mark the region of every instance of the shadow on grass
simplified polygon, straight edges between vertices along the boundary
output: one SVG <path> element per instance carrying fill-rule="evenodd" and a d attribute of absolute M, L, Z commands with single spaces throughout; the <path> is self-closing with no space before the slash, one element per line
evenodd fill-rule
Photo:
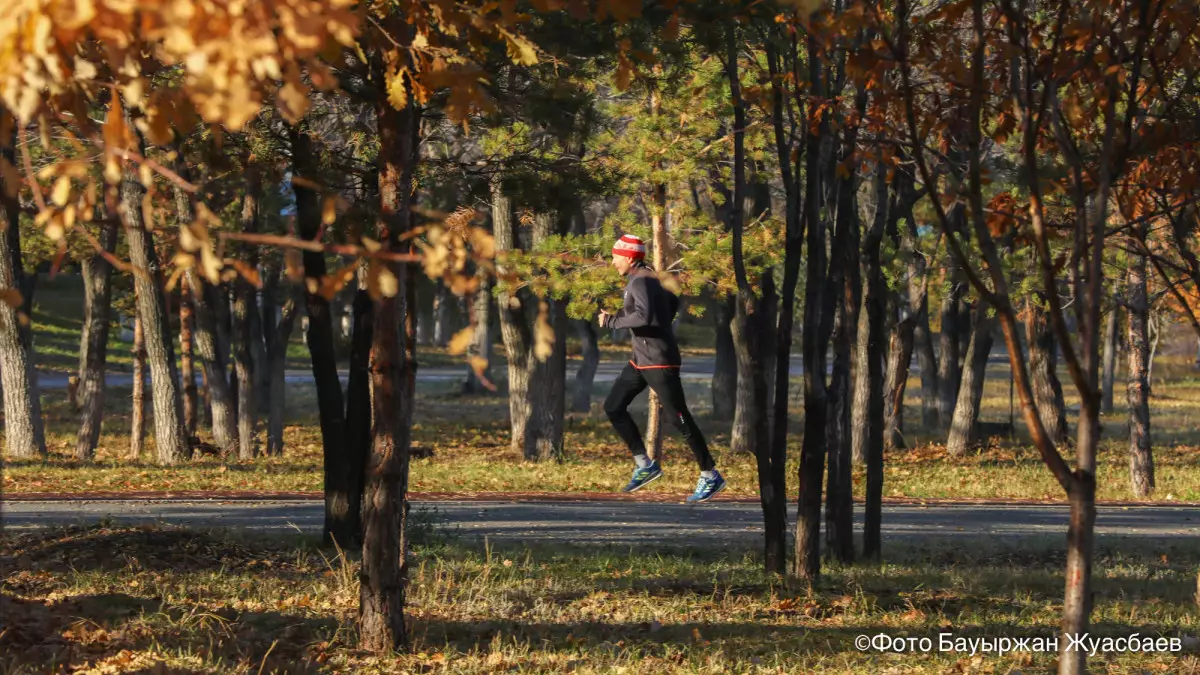
<path fill-rule="evenodd" d="M 228 607 L 200 612 L 177 607 L 167 608 L 160 602 L 121 593 L 75 595 L 60 600 L 15 598 L 0 592 L 0 669 L 10 673 L 32 665 L 36 671 L 71 671 L 104 664 L 114 669 L 95 672 L 153 673 L 199 673 L 232 670 L 240 663 L 259 667 L 258 672 L 311 673 L 322 668 L 307 655 L 307 645 L 332 638 L 341 626 L 336 619 L 307 617 L 275 612 L 240 612 Z M 170 667 L 145 653 L 183 655 L 202 661 L 206 667 L 198 669 Z"/>

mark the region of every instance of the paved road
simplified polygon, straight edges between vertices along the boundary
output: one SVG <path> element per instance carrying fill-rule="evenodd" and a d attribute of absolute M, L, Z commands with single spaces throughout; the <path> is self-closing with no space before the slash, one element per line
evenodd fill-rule
<path fill-rule="evenodd" d="M 737 540 L 751 541 L 761 535 L 761 512 L 757 504 L 717 502 L 697 507 L 671 503 L 627 502 L 431 502 L 414 506 L 436 508 L 433 518 L 463 538 L 521 542 L 569 542 L 631 544 L 649 540 L 680 544 Z M 287 500 L 252 502 L 105 501 L 29 502 L 0 501 L 5 531 L 19 531 L 64 524 L 96 522 L 104 518 L 129 524 L 161 522 L 187 526 L 244 528 L 267 532 L 299 531 L 319 533 L 322 521 L 322 503 L 314 500 Z M 994 537 L 1064 536 L 1067 524 L 1066 506 L 890 505 L 885 506 L 883 531 L 886 538 L 987 536 Z M 1099 537 L 1117 535 L 1156 539 L 1200 536 L 1200 507 L 1100 507 L 1096 529 Z M 861 521 L 862 509 L 856 507 L 856 516 Z"/>
<path fill-rule="evenodd" d="M 681 377 L 686 380 L 708 380 L 712 377 L 715 361 L 712 356 L 685 356 Z M 419 382 L 446 382 L 463 381 L 467 369 L 464 365 L 460 367 L 436 366 L 420 367 L 417 377 Z M 597 369 L 596 382 L 613 382 L 624 367 L 627 361 L 602 361 Z M 38 383 L 41 389 L 67 388 L 70 373 L 40 372 L 38 376 Z M 284 377 L 289 384 L 302 384 L 312 382 L 311 370 L 288 370 Z M 115 372 L 106 374 L 107 386 L 120 387 L 132 386 L 132 374 Z M 793 355 L 791 373 L 795 378 L 802 374 L 801 355 Z M 568 361 L 567 377 L 573 380 L 580 364 L 578 360 Z M 340 376 L 344 384 L 347 379 L 347 373 L 341 371 Z"/>

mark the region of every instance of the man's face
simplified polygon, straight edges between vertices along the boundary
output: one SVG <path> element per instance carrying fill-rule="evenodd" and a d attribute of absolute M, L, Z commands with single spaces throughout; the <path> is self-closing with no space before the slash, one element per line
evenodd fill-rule
<path fill-rule="evenodd" d="M 612 264 L 621 275 L 626 275 L 631 267 L 632 265 L 632 258 L 623 255 L 613 254 L 612 259 Z"/>

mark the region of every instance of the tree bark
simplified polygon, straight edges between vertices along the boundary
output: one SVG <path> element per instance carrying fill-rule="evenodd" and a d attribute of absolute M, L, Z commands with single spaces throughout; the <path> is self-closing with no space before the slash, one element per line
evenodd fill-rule
<path fill-rule="evenodd" d="M 8 198 L 5 185 L 0 177 L 0 227 L 4 228 L 0 241 L 0 292 L 20 291 L 22 303 L 17 307 L 0 300 L 0 379 L 3 383 L 3 388 L 6 452 L 11 458 L 47 457 L 47 452 L 31 341 L 21 325 L 22 319 L 28 320 L 29 313 L 24 308 L 31 306 L 28 287 L 21 283 L 23 275 L 17 205 L 17 200 Z M 0 145 L 6 145 L 16 138 L 0 139 Z M 0 107 L 0 122 L 8 114 Z"/>
<path fill-rule="evenodd" d="M 986 380 L 986 368 L 993 341 L 992 329 L 995 321 L 987 315 L 987 309 L 981 304 L 977 307 L 974 324 L 965 358 L 966 366 L 963 370 L 954 413 L 947 443 L 947 451 L 952 456 L 961 456 L 978 438 L 977 429 L 980 405 Z"/>
<path fill-rule="evenodd" d="M 1114 396 L 1115 376 L 1118 365 L 1119 355 L 1118 328 L 1120 319 L 1122 300 L 1120 294 L 1115 294 L 1112 308 L 1107 317 L 1103 349 L 1102 372 L 1101 413 L 1110 414 L 1114 411 Z"/>
<path fill-rule="evenodd" d="M 152 383 L 152 394 L 157 460 L 162 464 L 174 464 L 190 457 L 190 445 L 183 425 L 182 402 L 178 366 L 175 359 L 160 266 L 152 235 L 143 219 L 142 206 L 145 189 L 134 175 L 126 173 L 121 186 L 120 212 L 125 226 L 130 258 L 135 271 L 134 275 L 139 315 L 141 319 Z"/>
<path fill-rule="evenodd" d="M 865 394 L 867 399 L 865 419 L 855 425 L 858 434 L 856 440 L 865 437 L 864 452 L 867 472 L 864 509 L 863 554 L 869 558 L 880 558 L 882 547 L 881 537 L 884 451 L 884 371 L 886 330 L 885 321 L 888 297 L 888 290 L 882 262 L 882 243 L 889 217 L 888 186 L 884 172 L 878 168 L 875 180 L 876 201 L 874 219 L 863 241 L 865 295 L 862 303 L 867 325 L 859 330 L 867 333 L 866 348 L 860 354 L 863 358 L 857 369 L 861 372 L 865 371 L 867 383 Z M 856 398 L 856 409 L 860 399 Z"/>
<path fill-rule="evenodd" d="M 581 341 L 581 352 L 582 361 L 579 369 L 576 374 L 573 404 L 572 409 L 576 412 L 586 413 L 590 411 L 591 396 L 595 378 L 600 359 L 600 355 L 595 328 L 590 321 L 580 320 L 574 322 Z"/>
<path fill-rule="evenodd" d="M 1068 432 L 1062 386 L 1057 375 L 1057 346 L 1040 298 L 1028 301 L 1025 314 L 1026 334 L 1029 347 L 1029 360 L 1032 384 L 1040 418 L 1050 438 L 1057 444 L 1066 443 Z"/>
<path fill-rule="evenodd" d="M 233 281 L 234 299 L 232 310 L 232 337 L 235 347 L 235 368 L 238 406 L 237 410 L 238 454 L 241 460 L 253 459 L 257 453 L 258 399 L 254 357 L 252 317 L 258 313 L 255 288 L 249 281 L 239 276 Z M 252 233 L 258 231 L 258 181 L 256 168 L 252 167 L 247 170 L 246 192 L 243 199 L 241 219 L 243 232 Z M 250 247 L 247 257 L 250 267 L 257 267 L 258 257 L 256 248 Z"/>
<path fill-rule="evenodd" d="M 341 383 L 338 376 L 334 329 L 329 301 L 319 293 L 305 292 L 305 303 L 308 320 L 306 340 L 311 356 L 314 381 L 316 387 L 322 439 L 325 495 L 325 511 L 323 537 L 326 544 L 336 542 L 345 547 L 358 541 L 361 503 L 352 493 L 353 476 L 363 473 L 363 466 L 352 466 L 343 449 L 346 431 L 345 408 Z M 322 231 L 320 194 L 309 186 L 293 182 L 296 199 L 298 234 L 302 239 L 316 240 Z M 306 125 L 290 130 L 294 175 L 319 183 L 319 168 L 312 146 L 309 129 Z M 306 280 L 320 281 L 327 273 L 325 257 L 321 252 L 304 251 L 302 257 Z"/>
<path fill-rule="evenodd" d="M 355 295 L 352 307 L 352 325 L 349 370 L 346 391 L 346 436 L 345 451 L 347 463 L 351 466 L 365 466 L 371 449 L 372 395 L 371 351 L 374 339 L 375 304 L 372 300 L 365 284 L 361 284 Z M 362 474 L 351 474 L 347 488 L 349 499 L 355 502 L 361 501 L 364 487 Z M 360 524 L 356 523 L 352 526 L 357 530 Z"/>
<path fill-rule="evenodd" d="M 134 336 L 132 346 L 133 373 L 131 423 L 129 458 L 136 460 L 142 456 L 145 433 L 145 390 L 146 368 L 146 353 L 143 326 L 140 315 L 135 310 Z"/>
<path fill-rule="evenodd" d="M 84 462 L 93 459 L 101 431 L 106 390 L 105 373 L 112 295 L 112 265 L 100 253 L 81 260 L 81 273 L 84 283 L 85 294 L 84 317 L 81 342 L 78 395 L 81 401 L 80 422 L 75 451 L 76 458 Z M 99 241 L 101 249 L 110 254 L 115 250 L 118 233 L 118 222 L 109 216 L 102 224 Z"/>
<path fill-rule="evenodd" d="M 667 215 L 667 188 L 665 184 L 654 185 L 651 196 L 653 204 L 651 219 L 652 242 L 653 256 L 652 260 L 655 271 L 662 273 L 667 269 L 667 251 L 669 245 Z M 644 443 L 649 458 L 654 461 L 663 460 L 662 453 L 663 435 L 661 406 L 657 392 L 650 390 L 648 396 L 648 415 Z M 651 92 L 651 116 L 658 117 L 658 92 Z"/>
<path fill-rule="evenodd" d="M 372 447 L 367 462 L 362 511 L 363 535 L 359 625 L 361 647 L 378 652 L 408 647 L 408 636 L 404 618 L 406 588 L 408 579 L 406 508 L 416 364 L 412 357 L 416 310 L 414 276 L 396 262 L 380 264 L 399 280 L 399 294 L 376 299 L 372 329 L 371 376 L 374 417 Z M 419 156 L 417 150 L 420 114 L 411 100 L 403 110 L 395 110 L 384 96 L 376 102 L 379 133 L 379 196 L 380 200 L 379 239 L 390 250 L 400 250 L 402 236 L 411 229 L 412 182 Z M 405 39 L 399 28 L 392 28 Z"/>
<path fill-rule="evenodd" d="M 813 582 L 820 574 L 820 527 L 822 492 L 826 454 L 827 398 L 826 375 L 826 355 L 832 322 L 833 291 L 826 279 L 827 269 L 825 229 L 820 201 L 824 186 L 822 140 L 830 134 L 828 117 L 820 114 L 817 134 L 809 133 L 805 139 L 805 164 L 806 186 L 804 204 L 807 257 L 803 332 L 804 434 L 798 473 L 799 488 L 794 567 L 796 575 Z M 811 35 L 807 39 L 808 79 L 813 97 L 825 96 L 823 60 L 818 39 Z"/>
<path fill-rule="evenodd" d="M 921 412 L 922 426 L 928 433 L 938 428 L 939 409 L 938 398 L 941 387 L 938 372 L 938 361 L 934 350 L 929 318 L 928 297 L 925 296 L 915 320 L 914 340 L 921 380 Z"/>
<path fill-rule="evenodd" d="M 854 347 L 852 366 L 852 399 L 850 432 L 851 436 L 851 460 L 854 465 L 865 465 L 867 451 L 869 392 L 870 384 L 867 365 L 870 357 L 868 350 L 870 323 L 868 314 L 865 310 L 865 296 L 864 307 L 860 308 L 856 343 Z"/>
<path fill-rule="evenodd" d="M 532 413 L 526 428 L 525 459 L 532 461 L 563 460 L 563 430 L 565 406 L 565 373 L 567 320 L 564 302 L 547 297 L 539 302 L 539 314 L 544 312 L 552 333 L 553 344 L 548 358 L 541 360 L 536 355 L 536 348 L 532 343 L 528 358 L 532 373 L 530 393 Z M 533 242 L 534 246 L 557 232 L 555 214 L 544 212 L 534 215 Z M 533 343 L 540 338 L 534 332 Z"/>
<path fill-rule="evenodd" d="M 469 319 L 474 332 L 467 354 L 470 359 L 482 359 L 484 366 L 480 374 L 488 381 L 487 386 L 477 373 L 473 365 L 468 364 L 463 392 L 471 394 L 480 394 L 492 390 L 490 383 L 491 379 L 490 366 L 492 359 L 492 343 L 491 310 L 492 304 L 490 276 L 486 270 L 480 269 L 475 273 L 480 285 L 471 298 L 469 309 Z"/>
<path fill-rule="evenodd" d="M 960 325 L 961 309 L 965 296 L 966 289 L 961 277 L 961 272 L 957 266 L 952 263 L 947 270 L 950 286 L 942 300 L 941 311 L 941 327 L 939 335 L 939 347 L 937 359 L 939 391 L 938 396 L 938 416 L 940 430 L 947 431 L 951 425 L 961 378 L 960 365 L 960 333 L 970 328 Z"/>
<path fill-rule="evenodd" d="M 286 369 L 287 347 L 294 327 L 297 310 L 297 302 L 290 283 L 286 284 L 286 297 L 277 322 L 275 317 L 276 295 L 279 289 L 280 270 L 276 267 L 269 270 L 264 287 L 263 317 L 266 358 L 269 370 L 269 386 L 266 455 L 271 456 L 283 455 L 284 441 L 283 437 L 286 396 Z"/>
<path fill-rule="evenodd" d="M 528 361 L 531 337 L 523 305 L 530 300 L 507 290 L 502 290 L 497 297 L 502 338 L 507 357 L 508 379 L 508 397 L 510 416 L 510 446 L 515 452 L 525 453 L 527 428 L 532 409 L 530 398 L 530 382 L 532 370 Z M 499 173 L 491 181 L 491 215 L 497 256 L 515 250 L 517 245 L 512 199 L 506 194 Z"/>
<path fill-rule="evenodd" d="M 180 327 L 180 364 L 183 387 L 183 408 L 185 432 L 191 440 L 196 436 L 198 420 L 198 391 L 196 380 L 193 355 L 194 351 L 194 313 L 190 284 L 185 281 L 180 286 L 180 305 L 179 309 Z"/>
<path fill-rule="evenodd" d="M 1154 466 L 1151 445 L 1149 397 L 1150 385 L 1148 377 L 1149 355 L 1147 328 L 1149 316 L 1147 298 L 1147 260 L 1145 256 L 1133 255 L 1127 272 L 1128 332 L 1128 348 L 1129 376 L 1127 388 L 1127 397 L 1129 409 L 1130 455 L 1129 461 L 1131 485 L 1134 497 L 1143 498 L 1150 496 L 1155 487 Z"/>
<path fill-rule="evenodd" d="M 736 407 L 736 397 L 738 393 L 737 378 L 738 363 L 733 342 L 731 327 L 735 312 L 735 301 L 733 297 L 716 298 L 712 303 L 712 309 L 715 325 L 715 346 L 714 369 L 711 386 L 713 417 L 718 420 L 734 420 Z"/>

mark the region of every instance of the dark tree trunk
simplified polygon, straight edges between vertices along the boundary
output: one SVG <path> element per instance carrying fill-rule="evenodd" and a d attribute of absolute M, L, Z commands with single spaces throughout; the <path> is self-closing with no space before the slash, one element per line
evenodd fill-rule
<path fill-rule="evenodd" d="M 276 267 L 269 270 L 264 286 L 263 318 L 266 359 L 269 370 L 269 385 L 266 455 L 271 456 L 283 455 L 284 441 L 283 437 L 286 396 L 286 370 L 287 348 L 294 326 L 297 309 L 295 294 L 289 282 L 285 287 L 286 297 L 277 322 L 275 309 L 279 290 L 280 270 Z"/>
<path fill-rule="evenodd" d="M 866 347 L 860 354 L 866 363 L 861 362 L 857 370 L 866 372 L 866 415 L 861 425 L 854 424 L 860 438 L 865 436 L 866 484 L 864 514 L 863 553 L 865 557 L 881 557 L 881 540 L 884 445 L 884 370 L 886 330 L 885 326 L 888 292 L 881 254 L 885 227 L 889 219 L 888 204 L 888 186 L 883 172 L 878 169 L 875 181 L 876 197 L 876 208 L 873 222 L 863 241 L 865 295 L 862 304 L 866 315 L 865 330 L 867 334 Z M 856 398 L 856 409 L 860 404 L 861 398 Z"/>
<path fill-rule="evenodd" d="M 371 453 L 367 459 L 362 512 L 363 536 L 359 623 L 360 647 L 378 652 L 407 648 L 409 638 L 404 617 L 405 598 L 408 579 L 406 507 L 415 380 L 414 340 L 416 303 L 412 272 L 393 262 L 384 265 L 400 282 L 397 296 L 377 298 L 374 309 L 370 366 L 374 415 Z M 389 250 L 400 251 L 402 235 L 411 229 L 412 182 L 418 159 L 420 112 L 411 104 L 397 112 L 383 96 L 376 103 L 379 133 L 379 194 L 380 202 L 379 239 Z"/>
<path fill-rule="evenodd" d="M 826 355 L 832 320 L 833 292 L 826 280 L 827 268 L 825 230 L 819 198 L 823 193 L 822 139 L 829 135 L 828 117 L 820 116 L 818 133 L 806 135 L 805 162 L 806 187 L 804 200 L 807 256 L 803 333 L 804 435 L 798 473 L 799 488 L 794 567 L 797 575 L 814 582 L 820 574 L 820 527 L 822 492 L 826 454 L 827 399 L 826 376 Z M 807 40 L 808 77 L 813 96 L 824 97 L 821 48 L 816 38 L 810 35 Z"/>
<path fill-rule="evenodd" d="M 1103 348 L 1101 412 L 1105 414 L 1111 414 L 1114 409 L 1114 394 L 1115 376 L 1119 361 L 1118 337 L 1122 300 L 1118 293 L 1114 298 L 1113 306 L 1107 318 Z"/>
<path fill-rule="evenodd" d="M 898 206 L 889 215 L 888 234 L 906 259 L 907 290 L 892 297 L 899 315 L 890 332 L 884 400 L 884 448 L 893 449 L 908 446 L 904 437 L 904 403 L 915 344 L 915 335 L 918 321 L 927 303 L 926 259 L 917 249 L 917 232 L 912 216 L 912 208 L 917 198 L 911 175 L 904 173 L 897 176 L 901 184 L 896 188 Z M 930 367 L 930 372 L 936 376 L 935 369 Z M 922 368 L 922 378 L 926 371 Z"/>
<path fill-rule="evenodd" d="M 1147 330 L 1148 318 L 1147 287 L 1147 260 L 1145 256 L 1133 255 L 1127 272 L 1128 332 L 1128 348 L 1129 376 L 1127 388 L 1127 397 L 1129 408 L 1130 454 L 1129 462 L 1131 486 L 1135 497 L 1142 498 L 1150 496 L 1155 487 L 1154 466 L 1151 445 L 1149 397 L 1150 389 L 1148 369 L 1150 359 Z"/>
<path fill-rule="evenodd" d="M 194 313 L 190 284 L 186 282 L 179 284 L 180 294 L 179 316 L 180 320 L 180 362 L 183 391 L 183 409 L 185 430 L 190 440 L 196 436 L 198 420 L 198 396 L 193 355 L 194 351 Z"/>
<path fill-rule="evenodd" d="M 715 347 L 714 370 L 711 386 L 711 392 L 714 420 L 733 420 L 735 413 L 737 392 L 737 361 L 731 329 L 735 311 L 735 302 L 733 297 L 723 297 L 713 301 L 712 308 L 715 325 Z"/>
<path fill-rule="evenodd" d="M 32 306 L 31 285 L 22 284 L 24 278 L 18 218 L 17 200 L 7 196 L 6 188 L 0 176 L 0 227 L 4 228 L 0 241 L 0 292 L 7 293 L 14 291 L 21 292 L 21 305 L 15 306 L 0 298 L 0 379 L 3 383 L 3 390 L 6 450 L 8 456 L 16 458 L 46 457 L 47 453 L 30 334 L 21 327 L 21 314 L 29 315 L 28 308 Z M 5 155 L 9 155 L 6 145 L 16 139 L 10 136 L 0 140 L 0 146 L 5 146 Z M 0 106 L 0 122 L 8 115 Z"/>
<path fill-rule="evenodd" d="M 81 403 L 80 423 L 75 450 L 76 458 L 85 462 L 93 459 L 101 431 L 106 390 L 105 373 L 112 295 L 112 264 L 98 253 L 81 261 L 81 270 L 85 291 L 84 317 L 81 344 L 78 393 Z M 118 233 L 117 221 L 110 217 L 102 223 L 99 241 L 102 250 L 110 254 L 115 250 Z"/>
<path fill-rule="evenodd" d="M 595 377 L 600 359 L 600 355 L 595 328 L 590 321 L 580 320 L 574 322 L 581 342 L 581 353 L 582 361 L 579 369 L 576 374 L 573 404 L 572 409 L 577 412 L 586 413 L 590 411 L 591 396 Z"/>
<path fill-rule="evenodd" d="M 346 390 L 346 435 L 345 452 L 350 466 L 364 466 L 371 448 L 371 407 L 372 403 L 371 382 L 371 351 L 374 339 L 374 313 L 375 303 L 371 300 L 366 284 L 362 284 L 355 295 L 352 310 L 352 330 L 348 380 Z M 363 475 L 351 474 L 347 489 L 349 499 L 356 503 L 361 501 L 363 492 Z M 353 523 L 353 529 L 358 530 L 359 523 Z"/>
<path fill-rule="evenodd" d="M 135 460 L 139 459 L 143 452 L 145 432 L 145 391 L 146 369 L 146 353 L 143 327 L 140 315 L 135 312 L 134 335 L 131 349 L 133 364 L 133 372 L 131 426 L 129 458 Z"/>
<path fill-rule="evenodd" d="M 162 464 L 173 464 L 190 457 L 190 445 L 183 426 L 182 403 L 178 366 L 175 358 L 159 261 L 154 246 L 153 236 L 143 222 L 142 205 L 146 190 L 134 176 L 126 174 L 121 186 L 120 210 L 126 231 L 130 260 L 135 270 L 134 276 L 139 314 L 141 319 L 152 383 L 152 394 L 157 460 Z"/>
<path fill-rule="evenodd" d="M 976 310 L 974 324 L 965 357 L 965 367 L 962 374 L 954 413 L 947 443 L 947 452 L 953 456 L 961 456 L 974 443 L 979 440 L 977 432 L 979 411 L 986 380 L 986 368 L 993 340 L 992 329 L 995 321 L 988 317 L 986 308 L 981 304 Z"/>
<path fill-rule="evenodd" d="M 961 310 L 966 291 L 965 286 L 960 277 L 961 273 L 956 266 L 951 266 L 946 273 L 950 278 L 950 287 L 943 298 L 941 309 L 941 328 L 939 336 L 938 367 L 937 371 L 939 387 L 938 403 L 939 429 L 943 431 L 948 430 L 951 425 L 961 378 L 960 365 L 962 357 L 960 353 L 960 333 L 970 329 L 966 326 L 960 326 Z"/>
<path fill-rule="evenodd" d="M 938 398 L 941 387 L 938 372 L 938 361 L 935 353 L 929 319 L 928 296 L 926 295 L 915 318 L 914 333 L 914 340 L 921 380 L 921 398 L 922 426 L 928 433 L 938 429 Z"/>
<path fill-rule="evenodd" d="M 326 544 L 335 541 L 346 547 L 359 539 L 360 503 L 352 493 L 353 477 L 362 472 L 362 466 L 353 466 L 344 450 L 346 429 L 345 408 L 341 383 L 338 376 L 334 328 L 329 300 L 318 293 L 305 292 L 305 305 L 309 323 L 306 338 L 312 361 L 313 378 L 316 388 L 322 439 L 325 495 L 325 512 L 323 538 Z M 316 240 L 322 231 L 320 194 L 307 185 L 293 183 L 296 199 L 298 234 L 302 239 Z M 317 183 L 319 170 L 307 126 L 290 130 L 294 174 Z M 320 280 L 327 274 L 325 257 L 321 252 L 305 251 L 302 256 L 305 279 Z"/>
<path fill-rule="evenodd" d="M 1044 309 L 1041 299 L 1033 299 L 1027 303 L 1025 318 L 1026 337 L 1029 345 L 1029 361 L 1033 391 L 1040 417 L 1048 435 L 1056 445 L 1066 443 L 1068 432 L 1062 386 L 1057 375 L 1057 346 Z"/>
<path fill-rule="evenodd" d="M 778 305 L 778 318 L 771 327 L 775 330 L 772 347 L 773 370 L 765 374 L 774 385 L 768 402 L 771 407 L 768 447 L 759 454 L 759 489 L 764 518 L 764 559 L 767 570 L 781 574 L 787 572 L 786 532 L 787 528 L 786 469 L 788 424 L 790 396 L 790 361 L 794 327 L 795 296 L 803 247 L 805 219 L 801 210 L 800 153 L 793 154 L 792 136 L 796 130 L 794 121 L 786 130 L 783 121 L 785 105 L 780 75 L 787 61 L 771 47 L 767 52 L 767 62 L 772 78 L 772 122 L 780 173 L 785 192 L 785 239 L 781 296 Z M 797 58 L 797 46 L 793 43 L 791 58 Z"/>

